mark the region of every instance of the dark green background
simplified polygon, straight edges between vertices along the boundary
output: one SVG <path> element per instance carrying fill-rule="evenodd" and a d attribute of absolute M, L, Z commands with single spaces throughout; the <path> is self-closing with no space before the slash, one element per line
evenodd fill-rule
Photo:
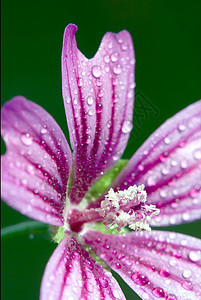
<path fill-rule="evenodd" d="M 67 135 L 67 130 L 61 92 L 61 78 L 60 61 L 63 31 L 68 22 L 78 24 L 79 30 L 76 36 L 79 48 L 84 52 L 87 57 L 92 57 L 95 53 L 102 37 L 106 31 L 117 32 L 126 28 L 131 34 L 134 40 L 136 59 L 136 91 L 142 93 L 157 110 L 157 117 L 152 113 L 147 117 L 143 118 L 140 128 L 133 136 L 123 157 L 129 158 L 149 135 L 168 118 L 183 108 L 199 99 L 201 95 L 201 17 L 201 1 L 193 1 L 132 0 L 64 1 L 28 1 L 2 0 L 2 103 L 17 95 L 21 94 L 39 104 L 52 114 Z M 35 233 L 33 237 L 26 233 L 16 237 L 2 239 L 2 300 L 19 299 L 38 299 L 40 283 L 45 265 L 55 246 L 50 240 L 48 233 Z M 7 226 L 28 219 L 2 203 L 2 226 Z M 168 230 L 174 230 L 195 236 L 201 237 L 200 228 L 201 222 L 172 227 Z M 123 288 L 127 299 L 138 299 L 131 290 L 124 285 Z"/>

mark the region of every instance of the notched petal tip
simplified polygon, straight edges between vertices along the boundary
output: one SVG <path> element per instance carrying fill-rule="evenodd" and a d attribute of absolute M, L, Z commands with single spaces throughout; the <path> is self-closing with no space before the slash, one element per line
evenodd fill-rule
<path fill-rule="evenodd" d="M 68 24 L 64 31 L 64 37 L 73 37 L 75 34 L 78 28 L 75 24 L 70 24 L 72 23 Z"/>
<path fill-rule="evenodd" d="M 97 52 L 93 58 L 88 59 L 81 53 L 77 47 L 76 40 L 74 35 L 77 28 L 69 26 L 65 31 L 62 55 L 62 86 L 64 103 L 70 135 L 71 144 L 74 151 L 74 161 L 72 181 L 75 191 L 71 190 L 69 196 L 72 202 L 79 203 L 82 198 L 90 186 L 105 172 L 111 168 L 122 155 L 126 146 L 132 127 L 134 95 L 135 82 L 134 81 L 134 66 L 135 62 L 132 38 L 128 32 L 124 30 L 116 34 L 111 32 L 106 33 L 103 38 Z"/>

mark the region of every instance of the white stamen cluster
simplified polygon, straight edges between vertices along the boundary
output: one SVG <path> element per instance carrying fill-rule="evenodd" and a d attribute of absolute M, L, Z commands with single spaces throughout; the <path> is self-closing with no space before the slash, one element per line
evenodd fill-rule
<path fill-rule="evenodd" d="M 149 224 L 152 217 L 159 214 L 160 210 L 154 205 L 149 205 L 145 204 L 147 196 L 146 192 L 143 185 L 138 186 L 134 185 L 135 186 L 131 186 L 126 190 L 116 192 L 111 188 L 105 198 L 101 203 L 101 207 L 99 211 L 100 216 L 104 217 L 103 223 L 106 227 L 107 230 L 114 228 L 120 231 L 122 227 L 128 226 L 133 230 L 144 230 L 151 231 Z"/>

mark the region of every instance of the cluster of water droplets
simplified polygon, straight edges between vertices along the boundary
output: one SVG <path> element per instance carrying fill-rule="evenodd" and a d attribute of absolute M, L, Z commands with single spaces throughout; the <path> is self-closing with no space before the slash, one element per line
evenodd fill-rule
<path fill-rule="evenodd" d="M 201 170 L 201 157 L 200 116 L 196 115 L 191 118 L 177 121 L 177 125 L 174 129 L 167 133 L 168 125 L 164 124 L 164 130 L 160 129 L 149 138 L 149 139 L 139 151 L 137 161 L 138 161 L 137 165 L 131 169 L 136 169 L 135 173 L 130 174 L 125 181 L 124 185 L 135 183 L 136 184 L 144 183 L 149 196 L 148 198 L 150 203 L 156 204 L 157 199 L 157 206 L 163 213 L 169 215 L 171 212 L 171 216 L 168 220 L 163 217 L 163 222 L 174 224 L 181 222 L 190 221 L 192 216 L 198 214 L 196 208 L 198 204 L 198 200 L 201 192 L 200 178 Z M 162 221 L 162 214 L 154 218 L 156 223 Z M 186 208 L 190 209 L 194 212 L 191 215 L 185 212 Z M 178 209 L 179 207 L 182 213 L 178 214 Z M 177 211 L 177 215 L 173 213 Z"/>
<path fill-rule="evenodd" d="M 53 222 L 57 223 L 56 219 L 58 214 L 62 214 L 61 208 L 58 207 L 62 196 L 62 188 L 58 185 L 62 186 L 62 180 L 60 176 L 60 172 L 66 172 L 68 157 L 62 158 L 61 154 L 60 147 L 62 141 L 59 137 L 55 142 L 54 135 L 54 129 L 48 130 L 47 125 L 36 124 L 34 130 L 31 127 L 30 131 L 24 132 L 17 132 L 15 139 L 12 139 L 12 143 L 15 147 L 15 153 L 11 153 L 7 157 L 7 162 L 9 166 L 8 173 L 9 171 L 10 176 L 17 186 L 21 187 L 20 191 L 26 194 L 24 203 L 19 209 L 21 213 L 32 216 L 32 214 L 38 212 L 37 216 L 39 221 L 50 223 Z M 19 193 L 17 193 L 17 189 L 13 189 L 10 191 L 13 201 L 15 201 L 16 197 L 19 197 Z M 64 159 L 65 165 L 61 171 L 60 167 L 61 159 Z M 67 171 L 65 177 L 68 174 Z"/>
<path fill-rule="evenodd" d="M 117 271 L 131 287 L 135 288 L 136 284 L 141 290 L 140 295 L 144 299 L 149 299 L 150 295 L 168 300 L 178 299 L 174 293 L 179 287 L 180 299 L 198 299 L 201 297 L 200 282 L 200 274 L 199 267 L 201 264 L 201 251 L 193 249 L 191 245 L 192 241 L 187 241 L 181 234 L 179 237 L 174 233 L 157 234 L 150 238 L 149 234 L 138 232 L 135 237 L 126 239 L 126 235 L 122 235 L 114 239 L 112 237 L 100 236 L 96 236 L 92 233 L 87 236 L 87 242 L 110 267 Z M 178 246 L 174 245 L 176 238 Z M 195 240 L 193 243 L 196 244 Z"/>

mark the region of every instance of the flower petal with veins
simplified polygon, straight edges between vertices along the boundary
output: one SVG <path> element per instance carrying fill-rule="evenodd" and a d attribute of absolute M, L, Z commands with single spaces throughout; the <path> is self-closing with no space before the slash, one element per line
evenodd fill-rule
<path fill-rule="evenodd" d="M 193 221 L 201 218 L 201 101 L 198 101 L 178 113 L 167 121 L 152 134 L 133 156 L 123 170 L 121 171 L 112 184 L 112 188 L 116 189 L 117 187 L 123 190 L 134 184 L 139 185 L 144 183 L 147 194 L 147 202 L 156 205 L 160 210 L 160 215 L 153 218 L 151 224 L 157 226 L 178 224 Z M 92 207 L 97 204 L 91 204 Z"/>
<path fill-rule="evenodd" d="M 109 32 L 103 38 L 98 51 L 92 59 L 88 59 L 78 50 L 75 38 L 75 33 L 78 28 L 71 24 L 67 26 L 64 35 L 62 58 L 62 85 L 64 102 L 70 135 L 71 144 L 74 151 L 73 156 L 73 168 L 72 187 L 70 193 L 71 202 L 79 203 L 88 189 L 103 173 L 113 166 L 123 153 L 127 143 L 132 127 L 134 96 L 134 68 L 135 60 L 132 40 L 129 33 L 125 30 L 116 34 Z"/>
<path fill-rule="evenodd" d="M 14 98 L 3 106 L 1 113 L 2 121 L 1 120 L 2 135 L 7 147 L 7 152 L 1 157 L 2 169 L 2 176 L 1 180 L 2 184 L 2 197 L 6 203 L 23 214 L 40 221 L 53 225 L 61 226 L 63 223 L 63 208 L 66 195 L 66 190 L 68 178 L 71 171 L 71 152 L 64 135 L 62 131 L 56 122 L 43 108 L 21 96 Z"/>
<path fill-rule="evenodd" d="M 201 288 L 200 284 L 201 278 L 201 242 L 199 239 L 177 233 L 160 231 L 152 231 L 151 234 L 142 231 L 119 235 L 107 235 L 93 231 L 90 231 L 85 234 L 84 238 L 86 242 L 95 252 L 102 259 L 115 271 L 119 274 L 132 289 L 143 299 L 153 299 L 164 298 L 169 300 L 200 299 L 201 295 Z"/>
<path fill-rule="evenodd" d="M 46 267 L 41 286 L 40 300 L 72 300 L 76 299 L 89 300 L 99 300 L 103 299 L 106 300 L 113 299 L 126 300 L 117 282 L 110 272 L 106 271 L 102 266 L 96 264 L 94 259 L 89 256 L 88 252 L 83 249 L 76 241 L 77 240 L 70 235 L 72 234 L 68 232 L 63 240 L 56 249 L 52 255 Z"/>

